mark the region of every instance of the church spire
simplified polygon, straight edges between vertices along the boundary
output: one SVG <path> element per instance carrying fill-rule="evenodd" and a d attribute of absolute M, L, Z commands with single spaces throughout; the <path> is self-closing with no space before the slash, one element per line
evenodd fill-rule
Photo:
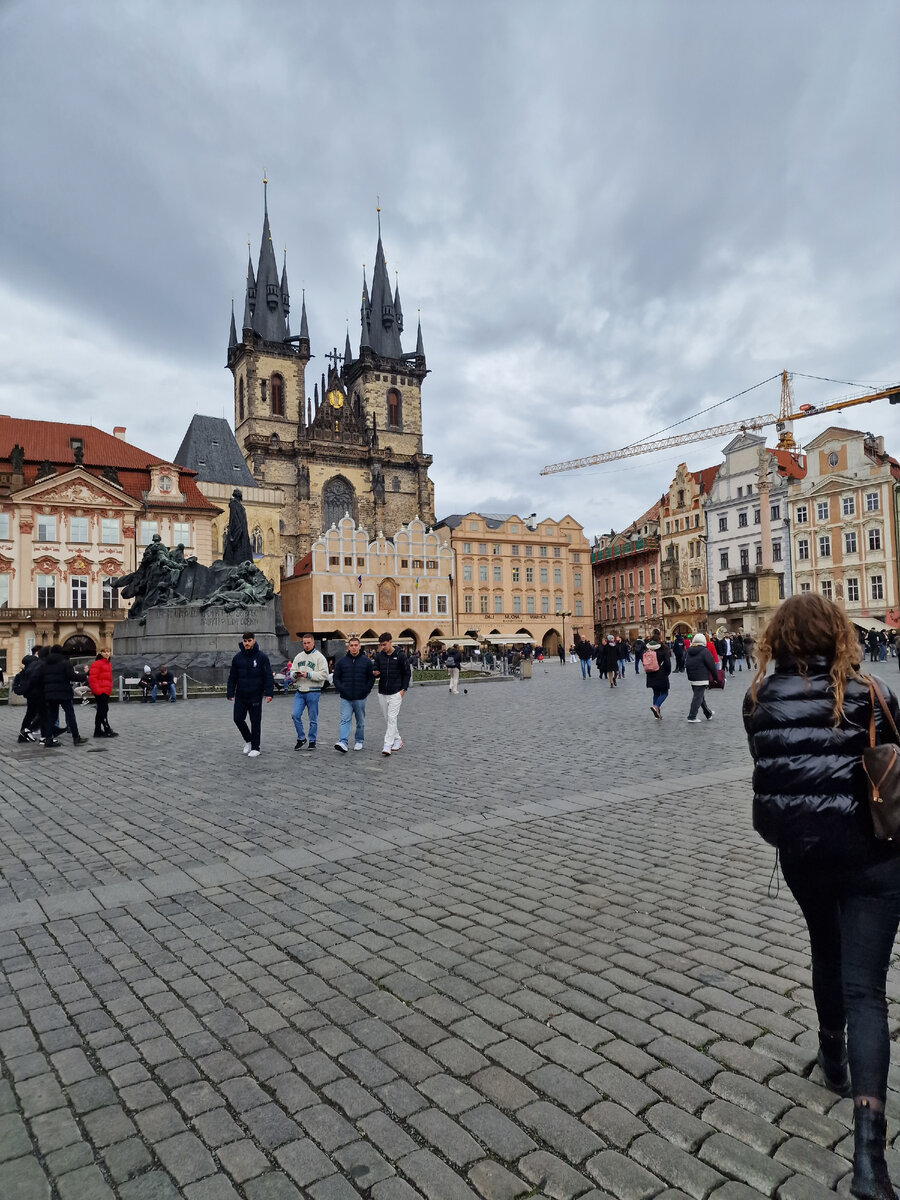
<path fill-rule="evenodd" d="M 417 336 L 416 355 L 416 359 L 420 358 L 424 361 L 425 356 L 420 314 L 419 316 Z"/>
<path fill-rule="evenodd" d="M 395 278 L 394 307 L 394 311 L 398 332 L 403 333 L 403 317 L 399 291 L 399 287 L 398 272 L 395 271 Z"/>
<path fill-rule="evenodd" d="M 237 346 L 237 341 L 234 308 L 234 301 L 232 297 L 230 327 L 228 349 L 231 350 Z"/>
<path fill-rule="evenodd" d="M 282 298 L 282 304 L 286 325 L 288 324 L 289 318 L 290 304 L 286 264 L 286 246 L 284 249 L 284 259 L 280 285 Z"/>
<path fill-rule="evenodd" d="M 403 354 L 400 341 L 400 331 L 396 317 L 395 308 L 381 236 L 380 205 L 378 211 L 378 237 L 370 306 L 369 338 L 372 349 L 379 357 L 391 359 L 401 359 Z"/>
<path fill-rule="evenodd" d="M 344 367 L 350 366 L 353 360 L 352 350 L 349 335 L 349 324 L 348 326 L 346 336 L 343 360 Z"/>
<path fill-rule="evenodd" d="M 264 178 L 264 218 L 256 283 L 256 301 L 252 315 L 252 328 L 263 340 L 271 342 L 283 342 L 287 336 L 284 304 L 274 251 L 267 207 L 267 179 Z"/>
<path fill-rule="evenodd" d="M 364 349 L 370 349 L 369 328 L 371 307 L 368 294 L 365 272 L 365 264 L 363 264 L 363 277 L 361 307 L 361 322 L 360 355 Z"/>

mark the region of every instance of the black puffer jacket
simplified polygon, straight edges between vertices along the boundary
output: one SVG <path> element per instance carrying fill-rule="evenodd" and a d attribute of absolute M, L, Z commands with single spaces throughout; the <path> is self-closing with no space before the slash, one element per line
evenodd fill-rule
<path fill-rule="evenodd" d="M 71 685 L 76 680 L 77 676 L 71 661 L 64 653 L 51 651 L 40 663 L 40 677 L 43 687 L 43 696 L 46 702 L 53 704 L 72 699 L 73 694 Z"/>
<path fill-rule="evenodd" d="M 268 657 L 255 641 L 248 650 L 241 642 L 239 651 L 233 658 L 226 689 L 228 699 L 232 700 L 237 692 L 246 700 L 260 701 L 264 695 L 272 698 L 274 691 L 274 677 Z"/>
<path fill-rule="evenodd" d="M 847 684 L 844 699 L 844 714 L 838 726 L 833 725 L 833 702 L 826 659 L 811 659 L 806 677 L 799 674 L 794 663 L 781 664 L 760 686 L 755 708 L 748 692 L 742 707 L 754 768 L 753 827 L 787 858 L 814 857 L 843 863 L 896 854 L 892 845 L 875 841 L 868 812 L 866 783 L 860 755 L 868 744 L 868 727 L 871 708 L 867 686 L 852 679 Z M 897 699 L 879 679 L 879 685 L 896 723 L 900 721 Z M 876 705 L 876 732 L 880 741 L 886 721 Z"/>

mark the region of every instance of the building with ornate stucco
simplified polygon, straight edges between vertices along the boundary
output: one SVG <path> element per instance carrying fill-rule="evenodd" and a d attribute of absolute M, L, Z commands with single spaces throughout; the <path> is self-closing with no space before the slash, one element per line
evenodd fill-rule
<path fill-rule="evenodd" d="M 427 370 L 420 322 L 414 351 L 404 352 L 401 340 L 405 325 L 398 287 L 391 288 L 379 225 L 371 292 L 364 276 L 358 353 L 354 354 L 347 334 L 343 353 L 330 352 L 328 370 L 315 379 L 307 375 L 311 352 L 305 295 L 301 303 L 299 334 L 291 334 L 289 290 L 286 263 L 278 271 L 266 203 L 257 269 L 248 261 L 243 321 L 239 337 L 233 312 L 226 360 L 234 381 L 235 438 L 259 489 L 279 489 L 284 496 L 279 532 L 282 552 L 299 562 L 321 535 L 348 514 L 359 527 L 388 536 L 418 517 L 427 525 L 434 523 L 434 492 L 428 469 L 433 459 L 424 452 L 422 440 L 421 391 Z"/>

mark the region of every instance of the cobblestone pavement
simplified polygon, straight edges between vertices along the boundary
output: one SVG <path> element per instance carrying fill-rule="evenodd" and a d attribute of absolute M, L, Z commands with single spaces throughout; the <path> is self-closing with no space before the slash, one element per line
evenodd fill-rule
<path fill-rule="evenodd" d="M 554 662 L 530 681 L 472 684 L 457 698 L 441 687 L 414 687 L 401 711 L 402 753 L 380 757 L 381 715 L 371 701 L 366 751 L 337 755 L 337 699 L 324 696 L 319 749 L 294 753 L 288 701 L 279 698 L 264 711 L 262 757 L 245 759 L 225 700 L 112 708 L 120 739 L 46 751 L 14 742 L 21 709 L 0 709 L 0 1195 L 5 1200 L 163 1200 L 412 1198 L 508 1200 L 527 1195 L 593 1200 L 809 1198 L 848 1188 L 851 1110 L 817 1083 L 805 935 L 790 895 L 767 894 L 774 856 L 750 831 L 749 760 L 738 716 L 747 673 L 712 698 L 714 720 L 687 728 L 688 684 L 680 675 L 657 724 L 643 682 L 632 671 L 617 690 Z M 892 1021 L 897 1028 L 898 990 L 891 981 Z M 894 1135 L 898 1098 L 891 1093 L 888 1110 Z M 896 662 L 875 669 L 893 684 Z"/>

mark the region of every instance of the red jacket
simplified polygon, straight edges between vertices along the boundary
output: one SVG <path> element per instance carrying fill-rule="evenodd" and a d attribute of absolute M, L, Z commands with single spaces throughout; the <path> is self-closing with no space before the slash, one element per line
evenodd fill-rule
<path fill-rule="evenodd" d="M 112 695 L 113 677 L 111 662 L 101 657 L 94 660 L 89 667 L 88 676 L 88 684 L 92 693 L 96 695 Z"/>

